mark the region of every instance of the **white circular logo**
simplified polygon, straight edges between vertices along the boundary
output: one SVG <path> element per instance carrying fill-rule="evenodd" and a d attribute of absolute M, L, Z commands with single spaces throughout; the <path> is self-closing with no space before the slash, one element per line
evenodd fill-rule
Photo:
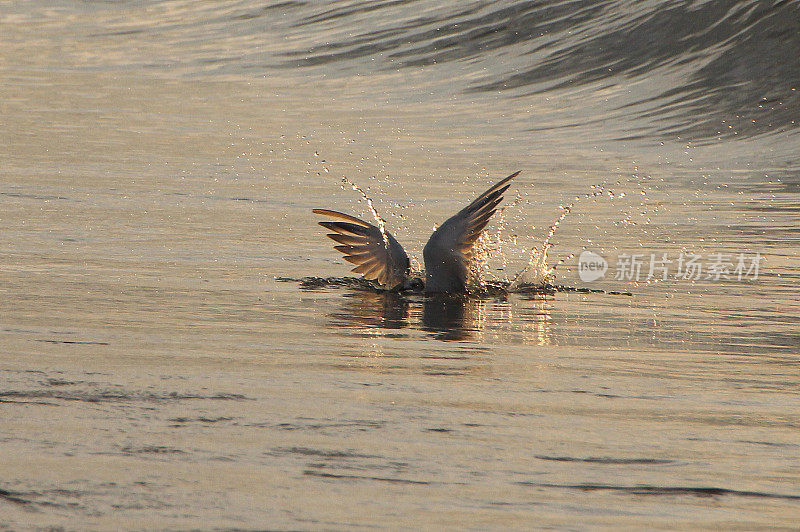
<path fill-rule="evenodd" d="M 580 279 L 585 282 L 590 282 L 602 278 L 605 274 L 608 268 L 608 262 L 600 255 L 591 251 L 585 250 L 580 254 L 578 262 L 578 274 Z"/>

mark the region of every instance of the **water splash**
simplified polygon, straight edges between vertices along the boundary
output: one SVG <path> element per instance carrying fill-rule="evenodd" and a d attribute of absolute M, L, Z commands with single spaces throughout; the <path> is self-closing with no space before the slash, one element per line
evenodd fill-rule
<path fill-rule="evenodd" d="M 605 195 L 613 198 L 626 196 L 625 194 L 617 195 L 605 185 L 591 185 L 592 191 L 575 197 L 571 203 L 565 206 L 561 205 L 562 212 L 556 221 L 550 226 L 547 234 L 540 247 L 534 246 L 530 252 L 528 262 L 524 268 L 516 275 L 509 285 L 509 290 L 516 290 L 523 286 L 545 287 L 552 282 L 555 271 L 560 265 L 574 257 L 573 253 L 561 259 L 552 267 L 548 265 L 547 258 L 548 249 L 552 246 L 550 242 L 556 231 L 562 222 L 572 211 L 578 201 L 582 199 L 589 199 Z"/>
<path fill-rule="evenodd" d="M 560 206 L 563 210 L 560 216 L 550 227 L 548 233 L 543 242 L 540 248 L 535 246 L 531 250 L 528 262 L 524 268 L 518 273 L 512 281 L 509 288 L 513 290 L 519 288 L 523 285 L 545 286 L 552 278 L 556 267 L 550 267 L 547 263 L 547 252 L 551 245 L 550 241 L 559 225 L 571 211 L 574 205 L 574 202 L 566 206 Z"/>
<path fill-rule="evenodd" d="M 366 203 L 373 217 L 376 222 L 384 243 L 384 245 L 388 250 L 389 242 L 386 230 L 386 222 L 379 214 L 374 206 L 373 200 L 365 193 L 365 191 L 346 177 L 342 177 L 342 183 L 350 186 L 353 190 L 358 192 L 362 197 Z"/>
<path fill-rule="evenodd" d="M 540 246 L 533 246 L 530 251 L 528 260 L 524 268 L 510 280 L 506 274 L 507 268 L 507 258 L 503 250 L 505 245 L 516 245 L 516 235 L 504 236 L 505 222 L 504 211 L 520 204 L 523 198 L 518 194 L 515 200 L 496 210 L 497 222 L 497 229 L 493 232 L 486 230 L 481 233 L 472 250 L 469 265 L 468 291 L 476 293 L 490 292 L 502 286 L 507 291 L 543 290 L 553 287 L 554 275 L 557 268 L 575 256 L 570 254 L 551 266 L 548 262 L 548 251 L 552 245 L 551 241 L 557 230 L 566 217 L 570 214 L 578 201 L 603 196 L 614 198 L 625 198 L 625 193 L 615 194 L 606 183 L 601 185 L 591 185 L 591 191 L 574 197 L 572 202 L 567 205 L 560 205 L 561 213 L 554 223 L 549 227 L 547 234 Z M 346 186 L 359 193 L 366 204 L 379 229 L 385 246 L 389 245 L 385 221 L 378 212 L 373 201 L 365 191 L 346 177 L 342 177 L 342 189 Z M 490 267 L 490 261 L 497 256 L 501 257 L 503 276 L 499 277 L 493 273 Z M 416 257 L 410 257 L 413 274 L 424 275 L 424 271 Z M 621 185 L 619 181 L 612 186 Z"/>
<path fill-rule="evenodd" d="M 505 232 L 507 223 L 504 214 L 505 210 L 518 206 L 523 200 L 518 190 L 514 200 L 497 209 L 494 215 L 496 229 L 492 232 L 487 229 L 481 232 L 473 247 L 469 266 L 470 276 L 467 287 L 472 290 L 486 291 L 488 284 L 497 283 L 508 285 L 510 282 L 507 275 L 508 259 L 504 249 L 507 245 L 514 246 L 517 242 L 517 235 L 506 236 Z M 503 272 L 502 276 L 495 275 L 490 266 L 490 261 L 498 256 L 502 262 L 499 271 Z"/>
<path fill-rule="evenodd" d="M 500 249 L 496 241 L 493 241 L 488 231 L 483 231 L 479 236 L 473 247 L 469 263 L 469 274 L 467 284 L 469 289 L 481 291 L 485 289 L 487 276 L 492 275 L 489 266 L 489 261 Z"/>

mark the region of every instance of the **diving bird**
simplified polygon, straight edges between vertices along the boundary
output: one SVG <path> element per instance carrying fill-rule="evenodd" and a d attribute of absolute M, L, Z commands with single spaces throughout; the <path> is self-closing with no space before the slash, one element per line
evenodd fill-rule
<path fill-rule="evenodd" d="M 466 293 L 469 274 L 469 265 L 474 253 L 474 245 L 502 200 L 504 192 L 509 188 L 511 180 L 518 175 L 519 171 L 503 179 L 480 195 L 471 203 L 446 221 L 434 231 L 423 250 L 425 269 L 424 292 L 429 293 Z M 345 260 L 356 265 L 351 271 L 362 274 L 364 278 L 374 281 L 386 290 L 417 290 L 422 288 L 423 280 L 411 276 L 410 261 L 404 249 L 384 227 L 378 227 L 358 218 L 340 212 L 324 209 L 313 209 L 313 213 L 338 220 L 318 222 L 320 225 L 332 231 L 327 236 L 338 243 L 334 248 L 344 254 Z"/>

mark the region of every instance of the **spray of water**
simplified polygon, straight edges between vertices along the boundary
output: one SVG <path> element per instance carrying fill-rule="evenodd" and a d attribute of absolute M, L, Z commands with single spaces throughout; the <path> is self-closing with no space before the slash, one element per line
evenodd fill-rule
<path fill-rule="evenodd" d="M 505 273 L 508 263 L 506 255 L 503 249 L 505 245 L 516 243 L 516 236 L 504 237 L 506 223 L 503 212 L 505 208 L 513 207 L 520 202 L 519 196 L 514 202 L 498 210 L 495 215 L 497 229 L 493 232 L 486 230 L 481 233 L 472 250 L 470 266 L 470 279 L 469 286 L 477 290 L 482 290 L 486 288 L 487 280 L 496 281 L 503 283 L 508 283 Z M 490 260 L 498 256 L 502 259 L 501 269 L 504 273 L 502 280 L 490 269 Z"/>
<path fill-rule="evenodd" d="M 571 254 L 567 257 L 562 259 L 552 267 L 548 265 L 547 256 L 548 251 L 552 244 L 550 242 L 556 231 L 562 222 L 571 212 L 577 202 L 582 199 L 593 198 L 604 195 L 615 197 L 617 196 L 604 185 L 592 185 L 592 191 L 575 197 L 571 203 L 565 206 L 560 206 L 562 212 L 556 221 L 550 226 L 547 234 L 540 247 L 534 246 L 530 252 L 528 262 L 524 268 L 519 272 L 511 282 L 509 289 L 513 290 L 525 285 L 543 287 L 551 281 L 556 269 L 567 260 L 575 256 Z"/>
<path fill-rule="evenodd" d="M 491 274 L 489 267 L 489 259 L 497 253 L 498 247 L 487 231 L 483 231 L 474 245 L 470 258 L 469 267 L 469 276 L 467 284 L 471 289 L 479 291 L 484 289 L 486 284 L 486 277 Z"/>
<path fill-rule="evenodd" d="M 510 281 L 505 275 L 502 280 L 493 274 L 489 266 L 489 261 L 496 256 L 502 257 L 503 262 L 502 271 L 506 272 L 507 260 L 502 248 L 506 244 L 516 244 L 516 236 L 504 238 L 503 231 L 505 224 L 503 210 L 517 206 L 522 200 L 518 194 L 514 201 L 497 210 L 498 223 L 496 232 L 483 231 L 471 253 L 469 286 L 473 289 L 481 291 L 487 287 L 487 278 L 507 285 L 509 290 L 514 290 L 523 286 L 546 287 L 552 279 L 556 269 L 574 255 L 562 259 L 552 266 L 548 265 L 548 250 L 552 246 L 551 241 L 561 223 L 572 211 L 578 201 L 585 198 L 592 198 L 604 195 L 618 197 L 606 185 L 592 185 L 592 191 L 575 197 L 570 204 L 560 206 L 562 212 L 554 223 L 549 227 L 548 232 L 541 245 L 532 247 L 530 251 L 528 261 L 524 268 Z M 381 233 L 385 247 L 389 245 L 386 229 L 386 222 L 378 213 L 372 200 L 364 190 L 346 177 L 342 177 L 342 187 L 346 186 L 359 193 L 365 202 Z M 413 270 L 421 273 L 421 268 L 418 262 L 412 258 Z M 619 197 L 625 197 L 622 193 Z"/>
<path fill-rule="evenodd" d="M 574 203 L 565 206 L 561 206 L 562 212 L 558 219 L 551 225 L 541 247 L 534 246 L 531 250 L 528 262 L 524 268 L 515 276 L 510 285 L 510 289 L 515 289 L 523 285 L 545 286 L 552 276 L 555 269 L 550 267 L 547 262 L 547 252 L 551 245 L 550 241 L 558 227 L 561 223 L 572 210 Z"/>
<path fill-rule="evenodd" d="M 367 204 L 370 211 L 380 231 L 384 245 L 388 250 L 389 243 L 386 231 L 386 222 L 379 214 L 374 206 L 373 201 L 365 192 L 365 191 L 351 181 L 346 177 L 342 177 L 342 184 L 350 186 L 355 191 L 359 193 Z"/>

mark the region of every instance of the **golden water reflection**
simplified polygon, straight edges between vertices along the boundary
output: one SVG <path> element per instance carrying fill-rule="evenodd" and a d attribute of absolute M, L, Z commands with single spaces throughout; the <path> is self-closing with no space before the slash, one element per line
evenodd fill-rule
<path fill-rule="evenodd" d="M 550 345 L 554 343 L 551 328 L 552 319 L 549 301 L 545 298 L 497 298 L 491 299 L 448 295 L 426 296 L 354 291 L 343 296 L 340 308 L 328 314 L 331 324 L 340 330 L 344 327 L 353 336 L 405 336 L 400 330 L 407 329 L 424 331 L 434 338 L 442 341 L 479 340 L 499 336 L 518 336 L 523 343 L 538 345 Z"/>

